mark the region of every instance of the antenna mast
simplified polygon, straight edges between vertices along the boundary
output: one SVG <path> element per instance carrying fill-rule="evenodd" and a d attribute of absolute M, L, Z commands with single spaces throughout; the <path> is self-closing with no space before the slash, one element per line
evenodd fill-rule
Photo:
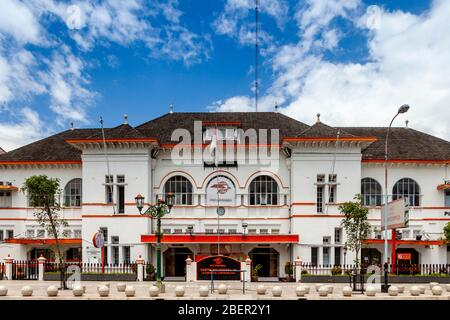
<path fill-rule="evenodd" d="M 259 84 L 258 77 L 259 53 L 259 45 L 258 28 L 259 30 L 258 21 L 259 0 L 255 0 L 255 111 L 258 112 L 258 98 Z"/>

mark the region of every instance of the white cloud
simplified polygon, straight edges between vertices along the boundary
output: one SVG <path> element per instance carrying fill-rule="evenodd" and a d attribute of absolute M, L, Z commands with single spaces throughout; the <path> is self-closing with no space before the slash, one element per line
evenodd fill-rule
<path fill-rule="evenodd" d="M 18 110 L 17 121 L 12 123 L 4 123 L 0 122 L 0 131 L 2 136 L 1 145 L 0 147 L 6 151 L 10 151 L 25 144 L 42 137 L 46 135 L 46 130 L 37 113 L 26 106 L 25 108 Z"/>
<path fill-rule="evenodd" d="M 271 88 L 264 95 L 270 97 L 277 95 L 285 98 L 283 112 L 307 123 L 313 123 L 317 112 L 321 112 L 323 121 L 336 126 L 342 125 L 365 126 L 386 126 L 401 104 L 407 103 L 411 105 L 410 111 L 397 120 L 395 124 L 401 127 L 406 119 L 410 119 L 410 126 L 450 140 L 450 127 L 447 122 L 450 117 L 450 55 L 450 38 L 447 33 L 450 28 L 450 1 L 434 0 L 430 10 L 419 15 L 398 11 L 389 11 L 377 6 L 370 7 L 356 19 L 354 15 L 346 16 L 355 22 L 355 27 L 367 34 L 369 53 L 366 62 L 347 62 L 343 63 L 328 61 L 319 50 L 305 49 L 301 41 L 282 46 L 272 60 L 272 67 L 275 74 Z M 331 30 L 332 16 L 312 13 L 311 8 L 301 8 L 305 11 L 297 16 L 304 18 L 300 33 L 305 37 L 304 32 L 317 34 L 312 39 L 324 39 L 318 30 Z M 326 1 L 334 4 L 334 15 L 344 16 L 337 2 L 350 3 L 346 1 Z M 230 104 L 217 104 L 217 110 L 231 109 Z M 332 44 L 335 42 L 331 36 L 329 48 L 340 49 Z M 226 100 L 232 102 L 233 98 Z"/>
<path fill-rule="evenodd" d="M 53 0 L 0 0 L 0 112 L 11 119 L 12 123 L 4 122 L 0 123 L 0 135 L 4 136 L 6 128 L 14 132 L 31 124 L 30 119 L 17 123 L 18 119 L 10 116 L 19 113 L 18 107 L 31 101 L 37 96 L 41 95 L 50 100 L 49 108 L 55 115 L 55 122 L 60 126 L 70 121 L 78 123 L 88 123 L 87 109 L 94 104 L 95 93 L 89 87 L 89 64 L 83 53 L 99 46 L 108 47 L 112 42 L 121 46 L 142 45 L 147 47 L 150 56 L 164 59 L 182 61 L 186 65 L 198 63 L 207 58 L 212 45 L 208 36 L 194 33 L 181 23 L 182 12 L 177 8 L 178 1 L 116 0 L 76 0 L 68 2 Z M 29 134 L 18 135 L 17 142 L 24 142 L 29 137 L 41 132 L 37 130 L 29 130 Z M 53 24 L 64 22 L 66 27 L 58 28 L 57 32 L 51 33 Z M 76 45 L 72 47 L 65 43 L 67 36 L 71 37 Z M 108 61 L 111 66 L 117 66 L 118 62 L 110 57 Z M 19 112 L 30 116 L 31 109 Z"/>
<path fill-rule="evenodd" d="M 17 41 L 21 43 L 38 43 L 40 40 L 40 26 L 38 20 L 31 10 L 23 3 L 17 0 L 2 0 L 0 3 L 0 34 L 7 34 L 13 37 Z"/>
<path fill-rule="evenodd" d="M 216 33 L 220 35 L 225 35 L 238 40 L 240 44 L 245 45 L 254 44 L 254 32 L 255 26 L 254 22 L 255 2 L 254 0 L 227 0 L 223 11 L 214 21 L 212 25 Z M 259 10 L 262 15 L 267 15 L 273 19 L 274 19 L 278 27 L 282 30 L 288 18 L 288 13 L 289 7 L 285 0 L 266 0 L 260 1 Z M 264 44 L 269 44 L 273 39 L 266 33 L 262 31 L 261 34 L 261 42 Z"/>

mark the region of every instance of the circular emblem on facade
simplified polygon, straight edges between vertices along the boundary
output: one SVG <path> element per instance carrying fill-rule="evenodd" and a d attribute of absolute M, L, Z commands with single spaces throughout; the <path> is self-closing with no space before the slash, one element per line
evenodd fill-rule
<path fill-rule="evenodd" d="M 223 216 L 225 213 L 225 208 L 221 206 L 217 208 L 217 215 L 219 216 Z"/>
<path fill-rule="evenodd" d="M 100 248 L 104 246 L 104 237 L 102 232 L 96 232 L 93 237 L 93 239 L 92 241 L 95 248 Z"/>

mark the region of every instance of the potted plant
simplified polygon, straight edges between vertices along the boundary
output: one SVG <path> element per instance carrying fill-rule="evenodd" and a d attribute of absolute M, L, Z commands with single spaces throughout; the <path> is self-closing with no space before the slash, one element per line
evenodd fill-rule
<path fill-rule="evenodd" d="M 259 273 L 261 269 L 262 271 L 262 265 L 260 264 L 255 265 L 252 269 L 252 273 L 251 278 L 252 282 L 257 282 L 258 280 L 258 273 Z"/>
<path fill-rule="evenodd" d="M 146 265 L 146 270 L 145 268 L 146 274 L 146 280 L 153 281 L 155 280 L 155 266 L 154 268 L 153 264 L 150 263 Z"/>
<path fill-rule="evenodd" d="M 292 263 L 288 261 L 285 265 L 285 273 L 287 276 L 286 281 L 288 282 L 292 282 L 294 281 L 293 274 L 293 265 Z"/>

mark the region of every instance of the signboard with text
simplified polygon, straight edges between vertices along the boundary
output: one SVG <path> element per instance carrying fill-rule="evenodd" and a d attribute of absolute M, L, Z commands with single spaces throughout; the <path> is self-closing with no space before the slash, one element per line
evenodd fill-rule
<path fill-rule="evenodd" d="M 388 229 L 393 229 L 404 228 L 408 227 L 409 223 L 409 209 L 406 205 L 405 199 L 403 198 L 387 203 L 388 213 L 387 211 L 388 219 Z M 381 230 L 385 230 L 385 219 L 384 206 L 381 212 Z"/>
<path fill-rule="evenodd" d="M 211 280 L 211 273 L 213 273 L 214 280 L 241 280 L 241 272 L 234 272 L 233 270 L 241 270 L 241 264 L 238 260 L 225 256 L 220 255 L 218 256 L 210 256 L 200 260 L 197 263 L 197 280 Z M 219 271 L 221 272 L 213 272 L 211 271 Z M 227 270 L 225 271 L 220 271 L 221 270 Z"/>

